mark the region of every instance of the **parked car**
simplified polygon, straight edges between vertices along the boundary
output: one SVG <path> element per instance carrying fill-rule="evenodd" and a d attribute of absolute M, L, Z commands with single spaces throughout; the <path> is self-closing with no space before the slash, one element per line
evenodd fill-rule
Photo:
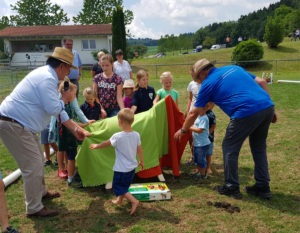
<path fill-rule="evenodd" d="M 210 49 L 212 50 L 216 50 L 221 48 L 221 46 L 217 44 L 216 45 L 212 45 Z"/>

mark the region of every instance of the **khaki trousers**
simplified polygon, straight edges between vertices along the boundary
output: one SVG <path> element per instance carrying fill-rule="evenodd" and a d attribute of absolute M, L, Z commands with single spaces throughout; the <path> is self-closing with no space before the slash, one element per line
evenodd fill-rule
<path fill-rule="evenodd" d="M 31 214 L 35 213 L 39 211 L 44 207 L 42 203 L 42 198 L 47 192 L 45 185 L 44 178 L 44 158 L 42 149 L 40 144 L 38 135 L 24 128 L 24 127 L 17 123 L 1 120 L 0 121 L 0 138 L 17 163 L 22 173 L 25 195 L 26 213 Z"/>

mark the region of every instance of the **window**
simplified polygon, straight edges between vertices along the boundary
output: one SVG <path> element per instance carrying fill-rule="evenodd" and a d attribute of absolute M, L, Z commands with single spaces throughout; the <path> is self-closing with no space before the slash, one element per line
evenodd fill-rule
<path fill-rule="evenodd" d="M 82 48 L 85 50 L 92 49 L 96 49 L 96 44 L 95 40 L 82 40 Z"/>

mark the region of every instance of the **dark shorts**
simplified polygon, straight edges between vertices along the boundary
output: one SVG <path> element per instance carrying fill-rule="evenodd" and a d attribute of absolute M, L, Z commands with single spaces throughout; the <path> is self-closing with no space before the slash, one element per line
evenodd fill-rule
<path fill-rule="evenodd" d="M 69 161 L 70 160 L 75 160 L 75 158 L 77 154 L 77 149 L 73 149 L 71 150 L 67 150 L 66 153 Z"/>
<path fill-rule="evenodd" d="M 46 129 L 45 128 L 42 132 L 41 130 L 40 137 L 40 143 L 43 144 L 47 144 L 49 143 L 48 139 L 49 133 L 49 128 Z"/>
<path fill-rule="evenodd" d="M 131 184 L 135 174 L 135 169 L 129 172 L 120 172 L 114 171 L 113 184 L 113 190 L 116 196 L 120 196 L 126 194 L 128 191 L 130 184 Z"/>

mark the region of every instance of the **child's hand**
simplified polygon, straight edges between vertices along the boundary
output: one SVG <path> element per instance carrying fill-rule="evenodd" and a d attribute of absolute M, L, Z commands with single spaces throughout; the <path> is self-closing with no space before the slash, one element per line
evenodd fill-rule
<path fill-rule="evenodd" d="M 101 119 L 103 119 L 107 117 L 107 114 L 105 110 L 103 109 L 101 109 L 101 114 L 100 112 Z"/>
<path fill-rule="evenodd" d="M 92 149 L 96 149 L 98 144 L 91 144 L 89 148 Z"/>
<path fill-rule="evenodd" d="M 140 161 L 138 165 L 139 166 L 141 166 L 141 171 L 145 170 L 144 169 L 144 166 L 143 161 Z"/>
<path fill-rule="evenodd" d="M 89 126 L 91 124 L 97 121 L 94 120 L 89 120 L 88 123 Z"/>

